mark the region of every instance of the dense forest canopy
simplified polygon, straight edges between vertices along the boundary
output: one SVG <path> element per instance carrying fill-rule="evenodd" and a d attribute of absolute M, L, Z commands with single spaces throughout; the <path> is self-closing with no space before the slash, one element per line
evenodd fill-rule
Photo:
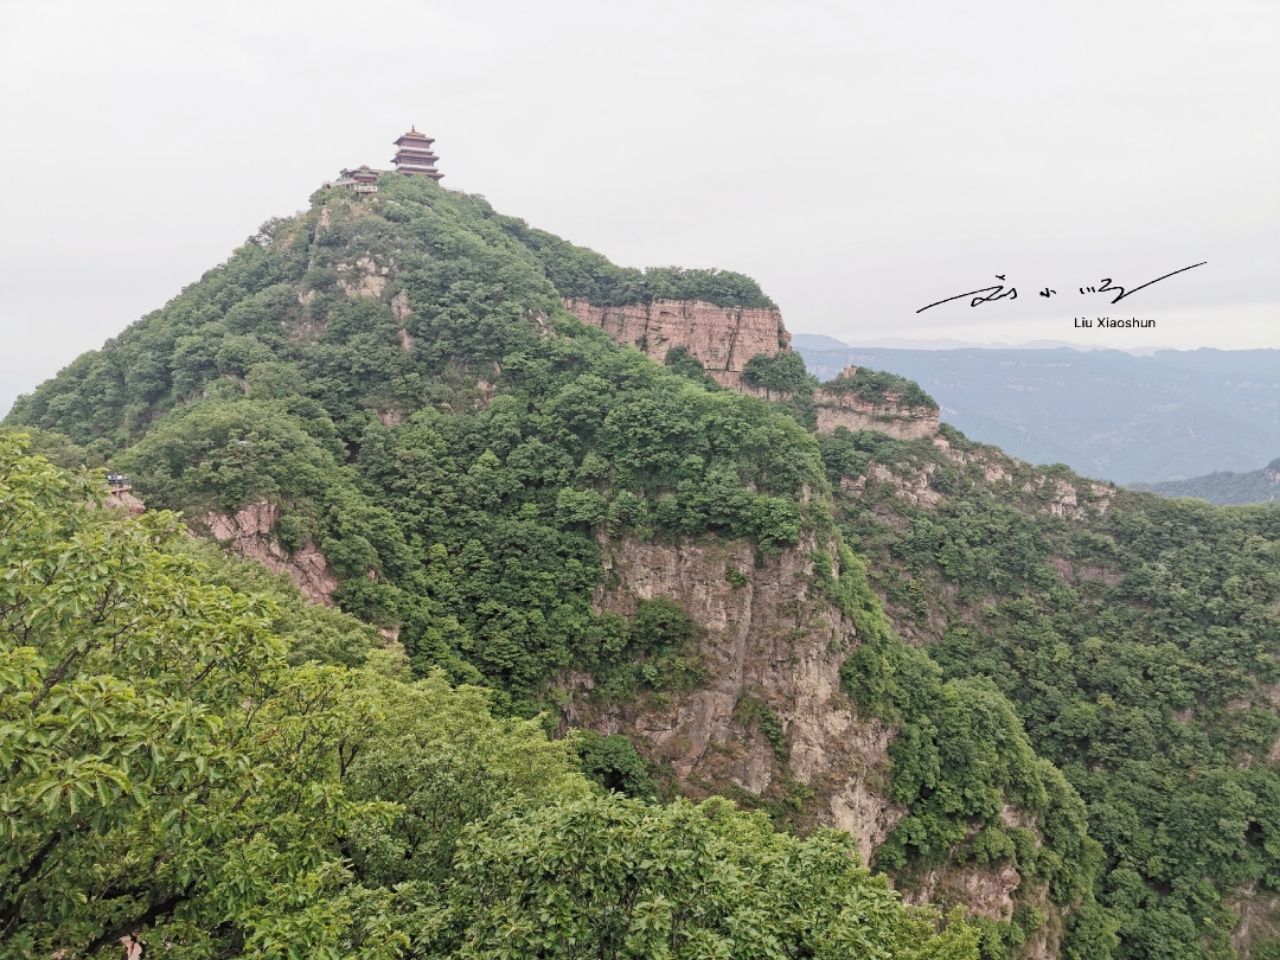
<path fill-rule="evenodd" d="M 821 441 L 834 480 L 870 475 L 872 464 L 889 465 L 896 477 L 926 476 L 941 501 L 931 506 L 901 498 L 892 480 L 870 481 L 859 496 L 836 496 L 842 529 L 869 554 L 873 581 L 899 628 L 921 639 L 944 677 L 987 682 L 1014 702 L 1037 752 L 1055 764 L 1085 799 L 1091 834 L 1104 846 L 1105 866 L 1095 889 L 1120 931 L 1123 957 L 1233 956 L 1234 909 L 1264 910 L 1280 880 L 1280 777 L 1275 769 L 1280 727 L 1274 697 L 1280 678 L 1280 511 L 1268 508 L 1224 509 L 1122 492 L 1088 521 L 1048 516 L 1035 492 L 1014 495 L 991 482 L 987 473 L 998 454 L 950 435 L 972 458 L 963 470 L 929 443 L 842 432 Z M 1251 943 L 1255 956 L 1273 956 L 1280 941 L 1263 942 Z"/>
<path fill-rule="evenodd" d="M 976 930 L 902 905 L 883 880 L 859 866 L 848 837 L 828 830 L 798 840 L 723 801 L 658 805 L 605 793 L 581 775 L 573 740 L 551 741 L 537 722 L 496 717 L 484 689 L 449 686 L 438 670 L 413 680 L 404 658 L 373 643 L 368 628 L 344 614 L 312 609 L 298 616 L 296 594 L 248 570 L 262 592 L 240 592 L 217 582 L 242 572 L 186 542 L 174 515 L 158 510 L 132 520 L 104 506 L 100 475 L 69 474 L 24 451 L 23 438 L 0 437 L 0 670 L 0 806 L 6 814 L 0 860 L 0 951 L 6 956 L 119 956 L 118 938 L 136 933 L 160 956 L 513 958 L 558 956 L 671 957 L 864 957 L 958 960 L 974 957 Z M 341 664 L 316 647 L 318 634 L 339 642 Z"/>
<path fill-rule="evenodd" d="M 614 305 L 683 297 L 729 306 L 772 306 L 753 280 L 722 271 L 627 270 L 421 178 L 384 177 L 373 200 L 324 189 L 304 215 L 267 223 L 222 266 L 18 403 L 8 421 L 31 438 L 3 440 L 7 579 L 0 587 L 9 780 L 2 796 L 14 824 L 3 875 L 3 934 L 18 952 L 100 949 L 132 923 L 154 928 L 191 957 L 260 954 L 499 957 L 589 956 L 1008 958 L 1052 941 L 1066 958 L 1231 957 L 1238 913 L 1260 916 L 1245 948 L 1264 957 L 1280 885 L 1280 790 L 1275 769 L 1279 530 L 1275 510 L 1225 511 L 1128 493 L 1083 520 L 1046 515 L 1045 489 L 1080 483 L 1067 471 L 1015 466 L 1008 486 L 982 465 L 992 455 L 949 430 L 939 444 L 812 429 L 815 380 L 795 353 L 752 360 L 743 378 L 777 403 L 716 387 L 686 350 L 659 365 L 569 316 L 563 297 Z M 608 581 L 601 550 L 620 541 L 748 543 L 758 565 L 787 551 L 811 552 L 819 596 L 857 628 L 840 680 L 862 720 L 892 730 L 887 801 L 902 812 L 869 863 L 909 891 L 946 872 L 1016 872 L 1011 916 L 950 923 L 910 911 L 858 864 L 847 839 L 786 808 L 740 813 L 720 799 L 694 805 L 673 796 L 674 778 L 622 733 L 548 739 L 557 676 L 589 676 L 594 698 L 622 704 L 677 696 L 707 681 L 693 613 L 654 597 L 623 616 L 595 602 Z M 306 605 L 277 579 L 174 532 L 173 508 L 198 529 L 264 502 L 274 509 L 273 540 L 287 555 L 315 547 L 334 576 L 333 609 Z M 150 509 L 133 522 L 96 507 L 95 482 L 49 464 L 124 470 Z M 933 406 L 920 387 L 895 375 L 866 370 L 824 388 Z M 740 711 L 786 761 L 788 732 L 762 701 L 743 699 Z M 909 498 L 890 478 L 924 478 Z"/>

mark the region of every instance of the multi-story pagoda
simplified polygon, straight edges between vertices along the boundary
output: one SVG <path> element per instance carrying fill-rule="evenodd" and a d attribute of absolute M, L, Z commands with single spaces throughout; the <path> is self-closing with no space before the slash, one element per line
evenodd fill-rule
<path fill-rule="evenodd" d="M 438 158 L 431 148 L 434 139 L 412 129 L 394 141 L 398 149 L 393 161 L 396 170 L 406 175 L 424 175 L 438 181 L 444 176 L 434 167 Z"/>

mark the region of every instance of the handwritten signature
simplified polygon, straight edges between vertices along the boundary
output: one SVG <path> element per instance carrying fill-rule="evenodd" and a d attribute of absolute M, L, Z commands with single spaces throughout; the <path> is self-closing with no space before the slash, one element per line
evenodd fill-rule
<path fill-rule="evenodd" d="M 970 298 L 969 307 L 975 307 L 982 303 L 987 303 L 1005 299 L 1016 299 L 1018 295 L 1017 287 L 1007 286 L 1003 283 L 951 296 L 929 304 L 916 310 L 917 314 L 932 308 L 952 301 Z M 1168 273 L 1135 287 L 1128 288 L 1115 284 L 1111 277 L 1104 278 L 1095 285 L 1078 287 L 1080 294 L 1109 293 L 1116 293 L 1115 297 L 1109 302 L 1113 304 L 1139 291 L 1168 278 L 1206 264 L 1206 260 Z M 1048 298 L 1057 294 L 1057 290 L 1046 287 L 1039 291 L 1039 296 Z M 1006 275 L 996 275 L 996 279 L 1007 282 Z"/>

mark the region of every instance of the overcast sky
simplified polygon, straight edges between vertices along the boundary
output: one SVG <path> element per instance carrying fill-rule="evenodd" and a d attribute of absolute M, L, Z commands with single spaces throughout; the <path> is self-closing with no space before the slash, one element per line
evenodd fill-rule
<path fill-rule="evenodd" d="M 717 266 L 751 273 L 780 305 L 789 328 L 864 344 L 904 338 L 1226 348 L 1280 345 L 1280 4 L 1270 0 L 1054 2 L 630 2 L 224 2 L 208 4 L 0 0 L 0 254 L 0 407 L 197 279 L 271 216 L 293 213 L 343 165 L 388 166 L 393 139 L 411 124 L 436 137 L 446 187 L 484 194 L 497 208 L 631 265 Z M 1112 305 L 1077 289 L 1108 276 L 1129 287 L 1201 260 L 1209 263 Z M 915 310 L 945 296 L 995 284 L 998 273 L 1019 289 L 1018 300 Z M 1157 330 L 1075 331 L 1073 316 L 1151 316 Z"/>

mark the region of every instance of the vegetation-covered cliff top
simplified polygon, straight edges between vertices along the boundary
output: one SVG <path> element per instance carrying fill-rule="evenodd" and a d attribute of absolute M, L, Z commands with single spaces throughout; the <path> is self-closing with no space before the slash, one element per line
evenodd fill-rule
<path fill-rule="evenodd" d="M 837 376 L 821 385 L 821 390 L 830 395 L 851 395 L 873 404 L 890 404 L 938 410 L 938 403 L 916 383 L 910 379 L 892 373 L 861 367 L 848 367 Z"/>

